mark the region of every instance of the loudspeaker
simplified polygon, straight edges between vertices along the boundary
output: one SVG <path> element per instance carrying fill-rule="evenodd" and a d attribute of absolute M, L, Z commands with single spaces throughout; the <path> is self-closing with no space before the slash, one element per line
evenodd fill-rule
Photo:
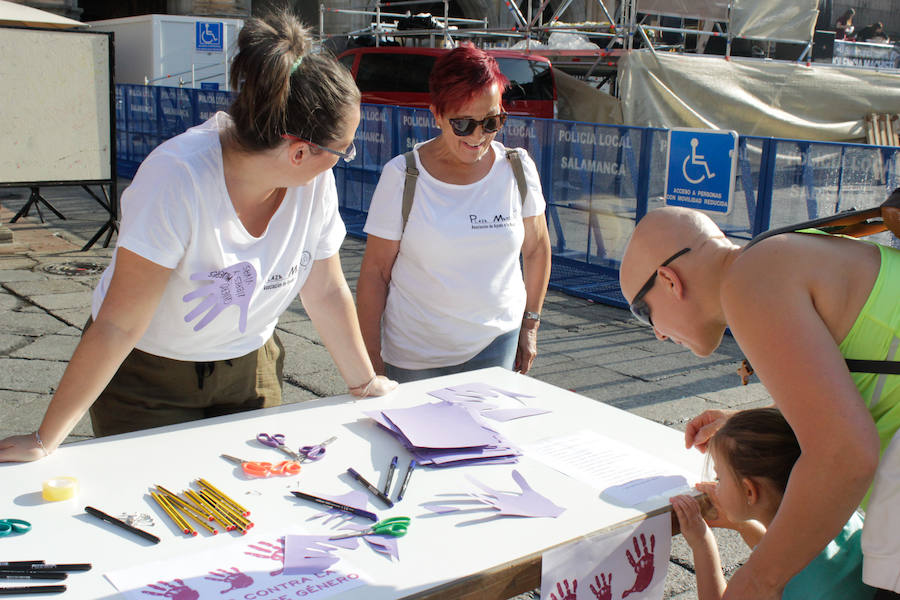
<path fill-rule="evenodd" d="M 812 56 L 815 61 L 831 62 L 833 57 L 834 51 L 835 31 L 817 30 L 814 32 Z"/>

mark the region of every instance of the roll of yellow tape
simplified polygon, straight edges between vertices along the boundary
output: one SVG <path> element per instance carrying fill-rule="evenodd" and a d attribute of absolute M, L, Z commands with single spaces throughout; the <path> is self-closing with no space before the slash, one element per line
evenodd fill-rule
<path fill-rule="evenodd" d="M 78 488 L 78 482 L 76 478 L 72 477 L 58 477 L 43 482 L 42 487 L 42 496 L 45 501 L 59 501 L 73 498 L 77 494 Z"/>

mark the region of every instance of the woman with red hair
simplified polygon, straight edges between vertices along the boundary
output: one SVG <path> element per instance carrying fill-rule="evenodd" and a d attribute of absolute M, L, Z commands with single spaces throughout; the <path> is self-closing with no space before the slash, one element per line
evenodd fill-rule
<path fill-rule="evenodd" d="M 364 340 L 376 371 L 402 382 L 499 365 L 527 374 L 536 355 L 536 335 L 550 271 L 550 247 L 542 191 L 535 164 L 524 149 L 507 149 L 494 139 L 506 120 L 501 97 L 508 82 L 491 56 L 470 45 L 463 45 L 438 58 L 430 75 L 431 112 L 441 133 L 386 164 L 373 196 L 365 228 L 368 239 L 357 288 L 357 307 Z"/>

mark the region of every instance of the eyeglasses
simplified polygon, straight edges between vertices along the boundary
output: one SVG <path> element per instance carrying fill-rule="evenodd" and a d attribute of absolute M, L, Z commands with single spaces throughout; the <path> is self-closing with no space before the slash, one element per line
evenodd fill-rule
<path fill-rule="evenodd" d="M 634 297 L 629 306 L 632 313 L 639 321 L 653 328 L 653 324 L 649 306 L 643 298 L 652 288 L 657 277 L 658 267 L 647 280 Z M 666 266 L 677 258 L 691 250 L 691 248 L 687 247 L 682 249 L 663 262 L 660 267 Z"/>
<path fill-rule="evenodd" d="M 481 125 L 485 133 L 494 133 L 500 130 L 503 126 L 507 117 L 507 113 L 502 112 L 496 115 L 490 115 L 481 120 L 477 120 L 472 118 L 454 118 L 448 119 L 454 134 L 461 137 L 469 136 L 474 132 L 477 126 Z"/>
<path fill-rule="evenodd" d="M 287 133 L 282 135 L 282 138 L 287 139 L 292 139 L 304 142 L 319 149 L 340 157 L 346 162 L 351 162 L 356 156 L 355 142 L 351 142 L 350 146 L 345 151 L 341 151 L 329 148 L 292 134 Z"/>

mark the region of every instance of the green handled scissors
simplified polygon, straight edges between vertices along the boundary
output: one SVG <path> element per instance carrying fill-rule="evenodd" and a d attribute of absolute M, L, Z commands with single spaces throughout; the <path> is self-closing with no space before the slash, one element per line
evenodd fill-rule
<path fill-rule="evenodd" d="M 329 540 L 336 540 L 368 535 L 390 535 L 396 537 L 404 536 L 407 532 L 411 519 L 408 517 L 393 517 L 376 523 L 367 529 L 330 537 Z"/>

